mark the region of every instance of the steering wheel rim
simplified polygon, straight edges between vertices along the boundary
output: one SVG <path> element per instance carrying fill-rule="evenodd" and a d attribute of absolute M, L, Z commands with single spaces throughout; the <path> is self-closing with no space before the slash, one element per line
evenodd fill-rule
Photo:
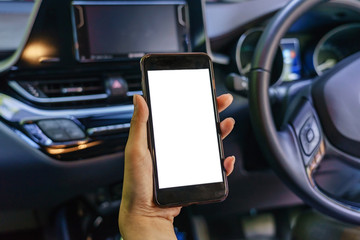
<path fill-rule="evenodd" d="M 269 95 L 269 84 L 273 60 L 281 39 L 293 23 L 301 16 L 309 10 L 322 3 L 327 2 L 343 5 L 347 7 L 351 7 L 360 12 L 360 2 L 353 0 L 293 0 L 280 11 L 275 16 L 266 28 L 259 41 L 254 55 L 249 86 L 249 96 L 250 112 L 255 133 L 259 143 L 274 170 L 295 193 L 307 203 L 318 210 L 332 217 L 351 223 L 360 224 L 360 209 L 340 202 L 328 196 L 318 188 L 311 178 L 311 172 L 319 163 L 324 155 L 326 138 L 319 135 L 320 139 L 313 157 L 314 168 L 304 165 L 298 138 L 298 132 L 294 124 L 288 124 L 279 131 L 276 127 L 272 114 Z M 319 131 L 321 134 L 321 126 L 315 109 L 310 101 L 303 105 L 299 112 L 304 111 L 299 115 L 306 114 L 301 118 L 306 119 L 312 115 L 314 119 L 314 123 L 318 125 Z"/>

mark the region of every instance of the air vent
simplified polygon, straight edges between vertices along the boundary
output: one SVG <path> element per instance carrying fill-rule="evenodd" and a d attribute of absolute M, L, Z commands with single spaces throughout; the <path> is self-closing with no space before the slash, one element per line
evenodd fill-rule
<path fill-rule="evenodd" d="M 46 97 L 50 98 L 54 98 L 72 96 L 83 96 L 101 94 L 105 93 L 105 89 L 102 81 L 100 81 L 97 79 L 73 79 L 69 80 L 63 81 L 58 81 L 42 82 L 32 83 L 32 86 L 36 84 L 35 88 L 39 89 Z M 28 82 L 25 85 L 31 86 Z"/>
<path fill-rule="evenodd" d="M 106 100 L 108 96 L 102 80 L 95 78 L 83 78 L 79 79 L 64 79 L 33 81 L 9 81 L 9 85 L 18 93 L 23 97 L 37 104 L 51 106 L 67 106 L 73 105 L 76 103 L 94 101 L 100 102 Z"/>
<path fill-rule="evenodd" d="M 124 80 L 127 85 L 127 91 L 124 97 L 119 98 L 112 95 L 111 87 L 105 84 L 109 79 L 95 78 L 78 78 L 56 79 L 26 80 L 13 80 L 9 81 L 9 86 L 21 96 L 37 105 L 49 107 L 91 107 L 112 104 L 127 104 L 132 102 L 131 97 L 135 94 L 142 94 L 141 87 L 141 82 L 139 74 L 128 74 L 123 77 L 118 75 L 118 77 Z"/>

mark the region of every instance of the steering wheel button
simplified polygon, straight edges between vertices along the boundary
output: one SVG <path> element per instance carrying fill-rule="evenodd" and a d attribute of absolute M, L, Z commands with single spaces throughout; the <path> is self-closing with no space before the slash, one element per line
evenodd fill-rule
<path fill-rule="evenodd" d="M 319 129 L 315 120 L 313 117 L 310 117 L 305 123 L 300 132 L 300 142 L 304 152 L 306 155 L 310 156 L 320 141 L 320 134 Z"/>
<path fill-rule="evenodd" d="M 314 132 L 311 128 L 309 129 L 308 130 L 306 134 L 306 138 L 309 143 L 311 143 L 314 139 L 315 137 Z"/>

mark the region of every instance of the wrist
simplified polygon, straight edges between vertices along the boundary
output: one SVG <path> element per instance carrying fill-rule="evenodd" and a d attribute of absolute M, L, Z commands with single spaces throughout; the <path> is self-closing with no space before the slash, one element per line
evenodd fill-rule
<path fill-rule="evenodd" d="M 126 240 L 130 240 L 145 239 L 150 240 L 154 239 L 158 240 L 167 239 L 165 240 L 177 239 L 174 230 L 173 223 L 171 220 L 161 217 L 136 216 L 128 214 L 120 214 L 119 219 L 119 225 L 120 231 L 122 238 Z"/>

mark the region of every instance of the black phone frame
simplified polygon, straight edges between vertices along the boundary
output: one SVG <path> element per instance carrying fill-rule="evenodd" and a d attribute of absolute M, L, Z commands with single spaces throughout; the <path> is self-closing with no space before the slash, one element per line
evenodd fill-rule
<path fill-rule="evenodd" d="M 223 144 L 222 143 L 220 128 L 220 120 L 217 108 L 216 96 L 216 92 L 212 62 L 209 56 L 204 53 L 179 53 L 177 54 L 148 54 L 143 57 L 140 62 L 142 74 L 142 81 L 143 95 L 149 107 L 148 136 L 149 149 L 153 160 L 154 181 L 154 202 L 160 206 L 183 206 L 193 204 L 200 204 L 223 201 L 228 196 L 228 184 L 225 170 L 223 166 L 224 158 Z M 218 142 L 219 146 L 223 180 L 222 182 L 188 186 L 159 189 L 159 185 L 157 175 L 157 169 L 152 120 L 150 97 L 147 72 L 149 70 L 170 70 L 193 69 L 203 69 L 205 68 L 209 69 L 215 120 L 216 124 Z"/>

